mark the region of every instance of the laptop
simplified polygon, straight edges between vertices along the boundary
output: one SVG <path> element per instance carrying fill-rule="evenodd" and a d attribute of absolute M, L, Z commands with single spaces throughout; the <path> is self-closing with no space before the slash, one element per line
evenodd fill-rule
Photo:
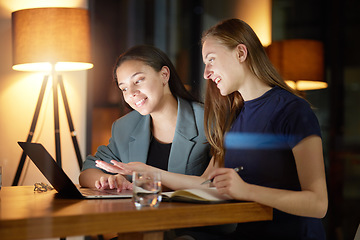
<path fill-rule="evenodd" d="M 118 193 L 116 189 L 108 190 L 98 190 L 95 188 L 85 188 L 77 187 L 66 174 L 60 166 L 56 162 L 43 145 L 38 143 L 22 142 L 18 142 L 19 145 L 30 158 L 58 193 L 57 192 L 57 197 L 62 198 L 85 199 L 113 198 L 132 198 L 132 190 L 124 190 Z"/>

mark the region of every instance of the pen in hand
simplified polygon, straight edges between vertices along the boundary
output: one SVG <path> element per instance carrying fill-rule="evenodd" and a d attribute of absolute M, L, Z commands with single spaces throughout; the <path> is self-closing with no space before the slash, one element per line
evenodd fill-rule
<path fill-rule="evenodd" d="M 205 181 L 200 184 L 201 185 L 209 184 L 209 183 L 213 182 L 213 179 L 209 179 Z M 239 172 L 243 170 L 243 166 L 238 166 L 240 167 L 236 167 L 233 169 L 237 172 Z"/>

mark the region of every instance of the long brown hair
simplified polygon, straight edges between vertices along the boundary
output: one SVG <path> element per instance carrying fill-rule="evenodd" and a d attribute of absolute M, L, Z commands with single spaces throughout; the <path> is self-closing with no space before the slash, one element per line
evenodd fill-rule
<path fill-rule="evenodd" d="M 227 19 L 215 25 L 202 34 L 202 45 L 209 38 L 215 39 L 219 43 L 231 50 L 235 49 L 240 44 L 244 44 L 247 48 L 248 52 L 247 57 L 245 62 L 252 73 L 265 83 L 272 87 L 278 86 L 297 95 L 284 81 L 272 64 L 266 54 L 265 50 L 256 34 L 248 24 L 241 20 L 237 19 Z M 219 162 L 221 167 L 224 162 L 225 151 L 224 144 L 224 140 L 225 134 L 230 128 L 242 108 L 244 102 L 239 92 L 234 92 L 226 96 L 221 95 L 214 82 L 208 80 L 204 106 L 205 108 L 204 124 L 206 136 L 211 146 L 211 153 L 214 157 L 215 162 Z"/>

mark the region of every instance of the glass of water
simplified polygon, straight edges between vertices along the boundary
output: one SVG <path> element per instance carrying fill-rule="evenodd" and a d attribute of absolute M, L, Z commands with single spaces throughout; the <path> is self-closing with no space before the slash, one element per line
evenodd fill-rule
<path fill-rule="evenodd" d="M 162 199 L 161 194 L 161 179 L 160 172 L 133 172 L 133 199 L 136 209 L 140 209 L 144 207 L 151 207 L 155 208 L 158 207 Z"/>

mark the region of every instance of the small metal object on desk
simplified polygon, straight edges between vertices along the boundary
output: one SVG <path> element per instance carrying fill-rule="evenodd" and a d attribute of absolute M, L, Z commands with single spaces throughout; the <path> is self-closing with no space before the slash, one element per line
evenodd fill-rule
<path fill-rule="evenodd" d="M 35 183 L 34 186 L 34 192 L 47 192 L 49 189 L 49 191 L 54 189 L 53 187 L 47 184 L 41 182 L 39 183 Z"/>

